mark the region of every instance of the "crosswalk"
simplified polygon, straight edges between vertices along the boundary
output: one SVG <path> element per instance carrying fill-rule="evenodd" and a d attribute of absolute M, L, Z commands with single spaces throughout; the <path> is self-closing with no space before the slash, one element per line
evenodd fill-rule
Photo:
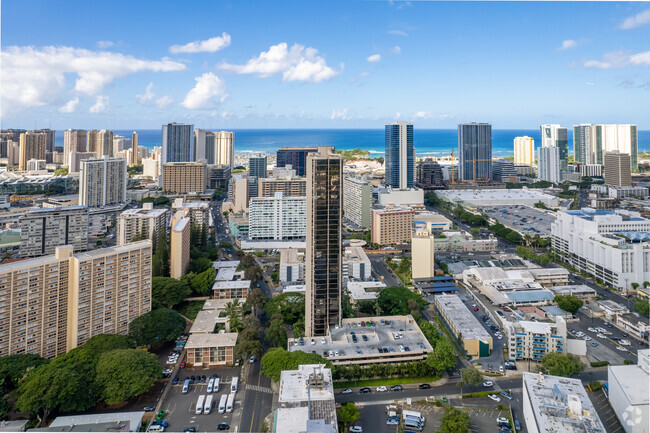
<path fill-rule="evenodd" d="M 263 392 L 272 394 L 273 392 L 273 390 L 271 388 L 259 386 L 257 385 L 248 385 L 247 383 L 246 388 L 246 390 L 250 390 L 258 392 Z"/>

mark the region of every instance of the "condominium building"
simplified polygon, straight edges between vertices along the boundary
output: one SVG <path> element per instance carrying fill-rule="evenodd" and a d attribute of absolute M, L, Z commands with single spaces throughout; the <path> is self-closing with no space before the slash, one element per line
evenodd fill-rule
<path fill-rule="evenodd" d="M 564 318 L 560 317 L 556 317 L 556 323 L 525 321 L 520 321 L 516 322 L 504 321 L 505 336 L 507 340 L 509 355 L 509 359 L 521 360 L 522 359 L 529 359 L 535 361 L 541 361 L 542 356 L 551 352 L 558 352 L 562 353 L 566 352 L 567 338 L 567 327 Z"/>
<path fill-rule="evenodd" d="M 306 201 L 305 197 L 284 197 L 282 193 L 278 191 L 273 198 L 265 197 L 259 197 L 251 198 L 249 204 L 249 238 L 258 240 L 267 239 L 279 240 L 302 239 L 306 237 Z"/>
<path fill-rule="evenodd" d="M 214 164 L 223 165 L 228 165 L 232 169 L 234 162 L 234 132 L 221 131 L 219 132 L 214 132 Z"/>
<path fill-rule="evenodd" d="M 175 193 L 204 193 L 206 184 L 206 165 L 199 162 L 170 162 L 162 165 L 162 187 L 163 191 Z"/>
<path fill-rule="evenodd" d="M 190 235 L 190 219 L 185 211 L 177 211 L 172 220 L 172 224 L 170 244 L 170 278 L 180 279 L 187 271 L 189 265 L 191 244 Z"/>
<path fill-rule="evenodd" d="M 443 180 L 444 178 L 442 168 L 438 162 L 429 158 L 417 164 L 415 186 L 427 190 L 444 188 Z"/>
<path fill-rule="evenodd" d="M 619 187 L 631 187 L 630 155 L 625 153 L 621 153 L 618 151 L 611 151 L 606 153 L 605 154 L 605 183 L 611 185 Z"/>
<path fill-rule="evenodd" d="M 173 162 L 196 162 L 195 156 L 193 134 L 194 125 L 190 124 L 184 124 L 172 122 L 162 126 L 162 164 Z"/>
<path fill-rule="evenodd" d="M 517 173 L 513 162 L 507 159 L 499 158 L 492 161 L 493 169 L 493 180 L 500 182 L 506 182 L 516 180 Z"/>
<path fill-rule="evenodd" d="M 372 185 L 365 180 L 349 177 L 345 177 L 344 182 L 344 193 L 343 197 L 344 217 L 360 228 L 363 229 L 369 229 L 371 220 L 372 198 Z"/>
<path fill-rule="evenodd" d="M 622 211 L 615 211 L 583 209 L 579 211 L 558 212 L 556 219 L 551 225 L 552 243 L 553 251 L 558 259 L 573 266 L 580 272 L 584 272 L 602 281 L 606 284 L 621 290 L 630 290 L 632 282 L 642 285 L 644 281 L 650 281 L 650 220 L 628 214 Z"/>
<path fill-rule="evenodd" d="M 127 171 L 126 160 L 123 158 L 115 158 L 104 156 L 103 158 L 87 159 L 81 161 L 81 166 L 79 182 L 79 204 L 93 208 L 119 204 L 126 202 Z"/>
<path fill-rule="evenodd" d="M 414 229 L 411 241 L 411 275 L 413 279 L 432 279 L 435 275 L 434 252 L 434 235 L 427 229 L 426 225 L 420 224 L 414 224 Z"/>
<path fill-rule="evenodd" d="M 345 254 L 343 258 L 343 276 L 357 280 L 369 280 L 371 277 L 372 268 L 370 260 L 362 247 L 345 247 Z"/>
<path fill-rule="evenodd" d="M 514 165 L 521 165 L 534 166 L 535 152 L 534 139 L 530 137 L 526 136 L 520 136 L 514 138 Z"/>
<path fill-rule="evenodd" d="M 105 156 L 113 156 L 113 143 L 114 133 L 109 130 L 103 129 L 97 132 L 95 140 L 95 146 L 94 148 L 97 158 L 101 158 Z"/>
<path fill-rule="evenodd" d="M 603 165 L 599 164 L 580 164 L 580 175 L 584 177 L 599 177 L 603 176 Z"/>
<path fill-rule="evenodd" d="M 81 161 L 95 158 L 95 154 L 92 152 L 85 152 L 72 151 L 68 155 L 64 154 L 64 157 L 68 156 L 68 170 L 70 174 L 75 173 L 79 173 L 81 169 Z"/>
<path fill-rule="evenodd" d="M 175 212 L 182 209 L 190 219 L 190 223 L 197 228 L 207 227 L 211 225 L 210 206 L 208 202 L 200 201 L 187 201 L 183 198 L 176 198 L 172 205 L 172 211 Z"/>
<path fill-rule="evenodd" d="M 391 124 L 385 125 L 385 184 L 396 189 L 406 189 L 414 187 L 415 173 L 415 153 L 413 141 L 413 125 L 403 121 L 399 121 Z"/>
<path fill-rule="evenodd" d="M 249 176 L 254 177 L 258 179 L 265 178 L 267 177 L 267 159 L 266 155 L 257 155 L 249 157 Z"/>
<path fill-rule="evenodd" d="M 63 165 L 69 167 L 70 163 L 70 152 L 86 152 L 87 146 L 87 131 L 83 130 L 77 130 L 69 129 L 64 132 L 64 143 L 63 156 L 64 160 Z"/>
<path fill-rule="evenodd" d="M 537 149 L 537 161 L 538 169 L 537 178 L 539 179 L 557 184 L 561 182 L 561 170 L 560 149 L 557 147 L 541 147 Z"/>
<path fill-rule="evenodd" d="M 0 309 L 5 312 L 0 318 L 0 356 L 29 353 L 51 358 L 82 345 L 91 337 L 101 334 L 126 334 L 131 321 L 151 310 L 151 241 L 142 241 L 123 246 L 104 248 L 88 252 L 74 254 L 72 246 L 62 246 L 55 249 L 54 254 L 0 265 Z"/>
<path fill-rule="evenodd" d="M 412 226 L 415 212 L 411 207 L 405 206 L 397 207 L 390 205 L 385 206 L 377 206 L 372 210 L 371 229 L 371 242 L 381 245 L 390 245 L 405 242 L 410 242 L 412 233 Z"/>
<path fill-rule="evenodd" d="M 73 206 L 71 207 L 60 207 L 37 209 L 33 209 L 25 213 L 20 220 L 21 232 L 20 257 L 35 257 L 54 254 L 56 247 L 70 244 L 75 252 L 87 251 L 88 247 L 89 214 L 87 206 Z"/>
<path fill-rule="evenodd" d="M 151 177 L 155 179 L 159 178 L 161 175 L 161 161 L 157 159 L 149 158 L 142 159 L 143 171 L 143 175 Z"/>
<path fill-rule="evenodd" d="M 605 164 L 605 155 L 607 152 L 616 151 L 630 155 L 630 168 L 633 170 L 637 168 L 638 138 L 637 126 L 632 124 L 583 124 L 579 125 L 574 125 L 574 155 L 575 161 L 584 164 Z"/>
<path fill-rule="evenodd" d="M 215 165 L 209 167 L 208 172 L 208 187 L 211 189 L 218 190 L 222 193 L 226 193 L 228 189 L 228 185 L 230 181 L 231 177 L 231 170 L 229 165 Z"/>
<path fill-rule="evenodd" d="M 41 129 L 35 130 L 33 131 L 37 133 L 41 133 L 45 134 L 46 138 L 46 152 L 50 153 L 54 151 L 55 147 L 55 131 L 50 129 L 45 128 L 47 129 Z M 47 161 L 50 162 L 52 161 Z"/>
<path fill-rule="evenodd" d="M 131 243 L 134 238 L 143 238 L 151 240 L 155 249 L 159 234 L 166 232 L 168 209 L 154 209 L 153 203 L 144 203 L 142 209 L 129 209 L 119 214 L 117 218 L 117 244 L 124 245 Z"/>
<path fill-rule="evenodd" d="M 249 207 L 249 184 L 247 174 L 236 174 L 231 177 L 231 185 L 230 189 L 231 199 L 233 206 L 233 211 L 236 213 L 246 212 Z"/>
<path fill-rule="evenodd" d="M 207 151 L 206 147 L 207 139 L 207 131 L 203 129 L 198 129 L 198 128 L 193 131 L 194 138 L 194 142 L 195 162 L 203 162 L 207 164 Z"/>
<path fill-rule="evenodd" d="M 307 180 L 303 178 L 292 178 L 288 179 L 278 178 L 262 178 L 258 180 L 258 197 L 274 197 L 276 192 L 281 192 L 286 197 L 306 197 Z"/>
<path fill-rule="evenodd" d="M 309 153 L 314 153 L 318 152 L 318 148 L 314 147 L 282 147 L 277 151 L 276 158 L 276 167 L 280 168 L 290 166 L 296 171 L 297 176 L 302 177 L 306 176 L 306 158 Z"/>
<path fill-rule="evenodd" d="M 131 155 L 130 153 L 131 158 L 129 161 L 129 166 L 131 166 L 138 165 L 139 161 L 139 137 L 138 133 L 134 131 L 132 134 L 131 143 Z"/>
<path fill-rule="evenodd" d="M 328 334 L 330 329 L 341 324 L 341 283 L 342 235 L 341 231 L 342 207 L 343 158 L 330 147 L 318 147 L 318 153 L 309 154 L 306 159 L 307 194 L 306 253 L 306 295 L 305 336 L 323 336 Z"/>
<path fill-rule="evenodd" d="M 461 299 L 455 294 L 443 294 L 434 296 L 434 307 L 446 327 L 454 338 L 463 345 L 463 348 L 467 355 L 475 357 L 482 357 L 489 356 L 493 348 L 493 341 L 491 336 L 482 325 L 463 303 Z"/>
<path fill-rule="evenodd" d="M 20 134 L 20 139 L 19 170 L 23 171 L 27 169 L 27 162 L 31 159 L 46 160 L 46 135 L 43 133 L 38 133 L 31 131 L 29 131 L 24 133 Z"/>
<path fill-rule="evenodd" d="M 473 123 L 458 124 L 458 139 L 460 175 L 460 179 L 474 182 L 481 181 L 488 181 L 492 179 L 492 144 L 491 125 L 486 123 Z"/>
<path fill-rule="evenodd" d="M 547 148 L 550 147 L 555 147 L 559 149 L 560 171 L 564 171 L 567 170 L 568 156 L 568 147 L 567 128 L 561 126 L 556 124 L 545 124 L 540 127 L 541 133 L 541 147 Z M 538 164 L 539 166 L 539 159 Z"/>

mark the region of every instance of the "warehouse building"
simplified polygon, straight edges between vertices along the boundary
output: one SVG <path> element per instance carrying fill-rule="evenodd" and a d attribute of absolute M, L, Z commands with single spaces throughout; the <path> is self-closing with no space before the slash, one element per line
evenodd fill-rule
<path fill-rule="evenodd" d="M 467 308 L 456 294 L 443 294 L 434 296 L 434 307 L 447 328 L 457 341 L 462 344 L 467 354 L 474 357 L 485 357 L 491 354 L 493 347 L 493 342 L 492 338 L 481 324 Z"/>

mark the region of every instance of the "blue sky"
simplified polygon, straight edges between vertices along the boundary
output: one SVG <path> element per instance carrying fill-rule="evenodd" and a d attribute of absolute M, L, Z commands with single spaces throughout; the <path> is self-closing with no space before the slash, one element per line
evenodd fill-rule
<path fill-rule="evenodd" d="M 611 3 L 607 2 L 511 2 L 263 1 L 54 1 L 4 0 L 1 12 L 2 62 L 2 128 L 16 127 L 91 128 L 158 128 L 167 121 L 188 121 L 205 128 L 374 128 L 395 120 L 409 120 L 421 128 L 454 128 L 457 123 L 469 121 L 491 122 L 494 128 L 536 128 L 543 123 L 637 123 L 641 129 L 650 129 L 650 2 Z"/>

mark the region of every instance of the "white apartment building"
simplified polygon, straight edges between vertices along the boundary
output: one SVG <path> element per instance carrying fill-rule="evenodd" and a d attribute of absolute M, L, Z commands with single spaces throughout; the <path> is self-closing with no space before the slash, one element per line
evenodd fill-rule
<path fill-rule="evenodd" d="M 300 257 L 296 248 L 285 248 L 280 250 L 280 260 L 279 279 L 282 283 L 300 281 L 304 280 L 304 254 Z"/>
<path fill-rule="evenodd" d="M 560 163 L 560 149 L 557 147 L 541 147 L 537 149 L 537 161 L 538 169 L 537 178 L 539 179 L 557 184 L 561 182 Z"/>
<path fill-rule="evenodd" d="M 551 224 L 552 243 L 553 249 L 557 257 L 577 269 L 601 280 L 608 285 L 621 290 L 629 290 L 633 281 L 641 285 L 646 281 L 650 281 L 650 220 L 618 211 L 584 209 L 579 211 L 558 212 L 556 220 Z"/>
<path fill-rule="evenodd" d="M 412 236 L 411 243 L 412 269 L 412 279 L 432 279 L 435 275 L 434 252 L 434 235 L 428 230 L 426 226 L 420 225 L 416 226 Z"/>
<path fill-rule="evenodd" d="M 144 203 L 142 209 L 129 209 L 121 213 L 117 218 L 117 243 L 120 245 L 125 245 L 131 242 L 137 236 L 152 240 L 155 249 L 159 233 L 166 230 L 168 211 L 167 209 L 154 209 L 153 203 Z"/>
<path fill-rule="evenodd" d="M 283 193 L 276 193 L 274 197 L 261 197 L 251 198 L 249 205 L 249 238 L 261 240 L 266 239 L 280 240 L 299 239 L 306 237 L 306 201 L 305 197 L 283 197 Z"/>
<path fill-rule="evenodd" d="M 561 317 L 557 317 L 555 323 L 550 323 L 527 321 L 512 322 L 504 321 L 504 329 L 508 344 L 509 358 L 518 360 L 525 359 L 530 359 L 539 362 L 544 354 L 552 352 L 566 353 L 567 328 L 565 320 Z"/>
<path fill-rule="evenodd" d="M 638 350 L 637 365 L 628 365 L 608 366 L 609 402 L 621 423 L 626 433 L 647 433 L 650 425 L 650 394 L 649 390 L 650 376 L 650 349 Z"/>
<path fill-rule="evenodd" d="M 535 152 L 534 139 L 527 136 L 521 137 L 514 137 L 514 164 L 519 165 L 534 166 Z"/>
<path fill-rule="evenodd" d="M 147 158 L 142 158 L 143 170 L 143 175 L 146 176 L 151 177 L 155 179 L 159 178 L 161 175 L 161 162 L 159 159 Z"/>
<path fill-rule="evenodd" d="M 576 161 L 585 164 L 605 164 L 605 153 L 613 151 L 629 154 L 631 159 L 630 161 L 632 170 L 637 167 L 638 137 L 637 125 L 629 124 L 582 124 L 573 126 L 574 157 Z"/>
<path fill-rule="evenodd" d="M 127 170 L 126 158 L 114 158 L 106 156 L 100 158 L 82 160 L 79 181 L 79 204 L 94 208 L 118 204 L 126 202 Z"/>
<path fill-rule="evenodd" d="M 215 164 L 220 165 L 228 165 L 232 169 L 234 161 L 234 132 L 219 131 L 221 132 L 214 132 L 214 144 L 215 148 L 214 152 Z"/>
<path fill-rule="evenodd" d="M 369 259 L 362 247 L 347 247 L 346 246 L 342 264 L 343 277 L 352 278 L 358 280 L 368 280 L 371 276 L 372 267 Z"/>
<path fill-rule="evenodd" d="M 344 212 L 344 217 L 359 227 L 365 229 L 369 229 L 371 221 L 372 199 L 372 185 L 367 181 L 351 177 L 345 177 L 344 182 L 344 193 L 343 198 Z"/>
<path fill-rule="evenodd" d="M 74 252 L 86 251 L 88 247 L 89 215 L 88 208 L 84 206 L 72 206 L 70 207 L 60 207 L 37 209 L 33 209 L 25 213 L 20 220 L 21 234 L 20 257 L 35 257 L 54 254 L 56 248 L 65 245 L 73 246 Z"/>

